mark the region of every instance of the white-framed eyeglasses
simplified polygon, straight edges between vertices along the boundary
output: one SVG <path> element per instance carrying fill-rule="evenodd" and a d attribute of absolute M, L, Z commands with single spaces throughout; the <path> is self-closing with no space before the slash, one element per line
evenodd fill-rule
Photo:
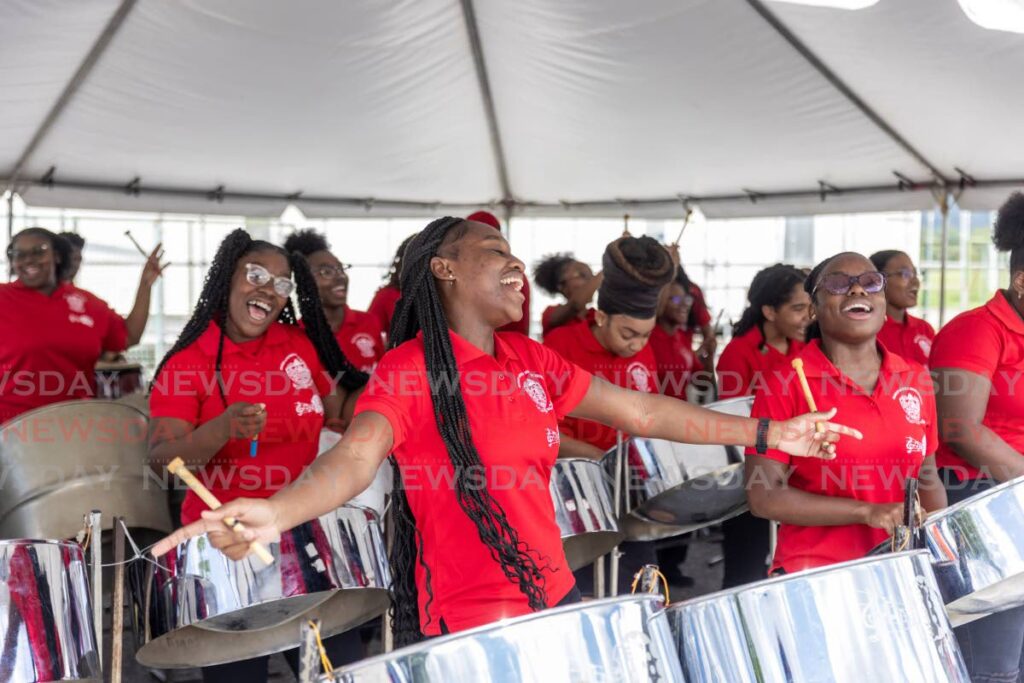
<path fill-rule="evenodd" d="M 275 293 L 284 298 L 288 298 L 294 289 L 294 282 L 288 277 L 278 276 L 274 276 L 264 267 L 258 264 L 250 263 L 246 263 L 246 279 L 249 284 L 258 287 L 262 287 L 272 282 Z"/>

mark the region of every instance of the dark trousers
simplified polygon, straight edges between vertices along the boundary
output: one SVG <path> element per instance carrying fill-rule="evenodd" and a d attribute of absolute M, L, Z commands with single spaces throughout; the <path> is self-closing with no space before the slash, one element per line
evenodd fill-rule
<path fill-rule="evenodd" d="M 578 587 L 574 586 L 554 607 L 558 607 L 578 603 L 582 601 L 582 596 Z M 450 632 L 443 618 L 440 621 L 440 627 L 442 635 L 450 634 Z"/>
<path fill-rule="evenodd" d="M 954 629 L 970 675 L 974 683 L 1016 683 L 1021 680 L 1024 663 L 1024 606 L 995 614 Z M 940 472 L 946 486 L 949 505 L 960 502 L 976 494 L 994 487 L 997 483 L 989 479 L 962 482 L 956 474 L 948 469 Z"/>
<path fill-rule="evenodd" d="M 203 683 L 266 683 L 268 679 L 268 669 L 269 655 L 251 659 L 202 668 Z M 359 629 L 355 629 L 327 638 L 323 642 L 329 661 L 336 667 L 357 662 L 365 656 Z M 298 679 L 299 669 L 299 652 L 297 648 L 283 652 L 286 660 L 293 673 Z"/>
<path fill-rule="evenodd" d="M 634 575 L 646 564 L 656 564 L 658 560 L 655 543 L 650 541 L 638 542 L 627 542 L 620 544 L 619 549 L 622 554 L 619 560 L 617 595 L 629 594 Z M 582 596 L 594 597 L 594 565 L 589 565 L 573 572 Z M 610 581 L 610 558 L 605 558 L 605 575 L 606 587 Z"/>
<path fill-rule="evenodd" d="M 766 579 L 768 570 L 768 554 L 770 550 L 770 522 L 746 512 L 723 522 L 723 546 L 724 566 L 723 589 L 731 588 Z"/>

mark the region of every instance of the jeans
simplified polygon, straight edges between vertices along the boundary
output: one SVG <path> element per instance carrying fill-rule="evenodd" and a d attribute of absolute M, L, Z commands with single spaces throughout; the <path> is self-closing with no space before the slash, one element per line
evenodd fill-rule
<path fill-rule="evenodd" d="M 268 679 L 268 668 L 269 656 L 262 656 L 251 659 L 202 668 L 203 683 L 266 683 Z M 359 627 L 326 639 L 323 643 L 329 659 L 334 667 L 354 663 L 364 657 L 364 650 L 361 640 Z M 299 674 L 299 652 L 297 648 L 283 653 L 288 664 L 297 679 Z M 296 631 L 300 627 L 296 623 Z"/>
<path fill-rule="evenodd" d="M 1017 683 L 1024 680 L 1021 670 L 1024 665 L 1024 606 L 992 615 L 955 629 L 956 635 L 969 673 L 974 683 Z M 993 480 L 989 479 L 962 482 L 955 472 L 943 469 L 940 473 L 946 486 L 949 505 L 954 504 L 997 485 Z"/>

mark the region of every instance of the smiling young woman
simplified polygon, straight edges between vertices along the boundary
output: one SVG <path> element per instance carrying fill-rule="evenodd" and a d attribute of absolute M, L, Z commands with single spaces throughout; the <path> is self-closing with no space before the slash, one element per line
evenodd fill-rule
<path fill-rule="evenodd" d="M 880 342 L 889 350 L 909 360 L 927 366 L 935 331 L 929 323 L 910 314 L 908 310 L 917 306 L 920 281 L 916 267 L 909 256 L 901 251 L 887 250 L 874 253 L 869 257 L 875 268 L 886 276 L 886 320 L 878 336 Z"/>
<path fill-rule="evenodd" d="M 923 366 L 907 361 L 876 343 L 885 315 L 885 278 L 864 255 L 843 252 L 819 264 L 808 277 L 804 286 L 811 299 L 812 319 L 809 344 L 800 352 L 811 393 L 819 407 L 836 409 L 843 420 L 859 428 L 865 439 L 844 441 L 833 460 L 795 459 L 774 449 L 763 453 L 747 450 L 745 474 L 751 513 L 781 523 L 772 571 L 793 572 L 861 557 L 888 537 L 903 517 L 904 482 L 908 477 L 920 477 L 923 509 L 930 511 L 946 506 L 946 496 L 936 474 L 934 454 L 938 444 L 935 402 L 931 380 Z M 805 398 L 795 372 L 771 373 L 755 396 L 752 416 L 780 419 L 806 410 Z"/>
<path fill-rule="evenodd" d="M 802 456 L 820 457 L 832 451 L 841 433 L 859 437 L 858 432 L 828 422 L 824 433 L 815 433 L 814 423 L 832 417 L 823 413 L 775 423 L 713 413 L 671 398 L 625 390 L 601 380 L 521 334 L 494 332 L 522 316 L 524 268 L 500 233 L 487 225 L 444 217 L 429 224 L 408 246 L 401 278 L 402 297 L 391 328 L 392 343 L 358 402 L 355 418 L 338 445 L 319 457 L 301 480 L 268 499 L 237 499 L 169 536 L 152 549 L 159 556 L 189 538 L 208 532 L 211 543 L 235 559 L 246 555 L 252 540 L 273 541 L 285 530 L 344 504 L 370 484 L 383 460 L 391 454 L 396 467 L 392 555 L 394 628 L 398 644 L 461 630 L 578 599 L 554 517 L 548 484 L 557 453 L 558 420 L 566 415 L 592 420 L 638 435 L 683 442 L 759 444 Z M 249 528 L 238 534 L 222 525 L 224 516 L 234 516 Z M 501 468 L 501 486 L 479 474 Z M 471 375 L 489 380 L 469 383 Z"/>
<path fill-rule="evenodd" d="M 64 280 L 70 264 L 70 246 L 64 239 L 44 228 L 32 227 L 15 234 L 7 250 L 7 255 L 15 281 L 0 285 L 0 373 L 4 374 L 0 388 L 0 424 L 24 412 L 59 401 L 93 396 L 94 368 L 104 351 L 117 352 L 126 349 L 127 333 L 125 321 L 96 296 Z"/>

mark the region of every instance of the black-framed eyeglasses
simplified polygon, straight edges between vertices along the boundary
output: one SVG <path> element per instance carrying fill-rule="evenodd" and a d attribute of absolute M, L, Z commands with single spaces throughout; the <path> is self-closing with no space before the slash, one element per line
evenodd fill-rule
<path fill-rule="evenodd" d="M 258 264 L 250 263 L 246 263 L 246 279 L 249 284 L 258 287 L 262 287 L 272 282 L 275 293 L 284 298 L 288 298 L 294 289 L 294 283 L 290 278 L 281 276 L 274 276 L 264 267 Z"/>
<path fill-rule="evenodd" d="M 812 297 L 821 288 L 834 295 L 847 295 L 853 287 L 856 283 L 866 292 L 871 294 L 881 292 L 885 286 L 886 278 L 883 273 L 876 271 L 870 271 L 855 275 L 850 275 L 841 272 L 831 273 L 821 277 L 812 291 Z"/>
<path fill-rule="evenodd" d="M 351 264 L 342 264 L 338 265 L 324 264 L 317 267 L 313 272 L 319 277 L 326 280 L 333 279 L 347 275 L 348 270 L 352 268 Z"/>
<path fill-rule="evenodd" d="M 892 272 L 885 273 L 886 277 L 899 277 L 906 281 L 919 277 L 916 269 L 908 267 L 904 267 Z"/>
<path fill-rule="evenodd" d="M 29 258 L 40 258 L 51 250 L 51 245 L 43 243 L 29 249 L 18 249 L 11 247 L 8 248 L 7 253 L 8 257 L 11 262 L 20 261 Z"/>

